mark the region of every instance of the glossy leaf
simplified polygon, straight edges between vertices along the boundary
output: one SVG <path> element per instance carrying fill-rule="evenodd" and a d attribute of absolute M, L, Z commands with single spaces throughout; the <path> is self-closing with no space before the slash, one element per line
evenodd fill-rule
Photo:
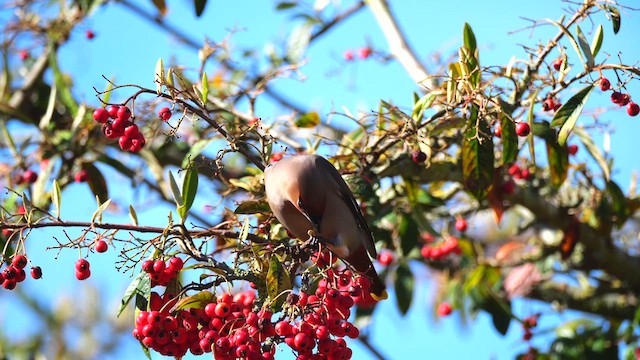
<path fill-rule="evenodd" d="M 590 46 L 591 53 L 593 54 L 593 57 L 597 56 L 603 42 L 603 29 L 602 25 L 598 25 Z"/>
<path fill-rule="evenodd" d="M 281 1 L 283 2 L 279 2 L 276 6 L 276 10 L 282 11 L 280 10 L 286 10 L 297 6 L 298 4 L 297 2 L 293 1 Z"/>
<path fill-rule="evenodd" d="M 193 295 L 186 297 L 180 300 L 176 305 L 175 311 L 194 308 L 197 309 L 204 309 L 209 303 L 213 303 L 216 299 L 213 293 L 209 291 L 201 291 Z"/>
<path fill-rule="evenodd" d="M 579 26 L 576 26 L 577 33 L 578 43 L 585 57 L 586 65 L 586 69 L 591 69 L 594 64 L 594 60 L 590 45 L 587 41 L 586 37 Z"/>
<path fill-rule="evenodd" d="M 110 205 L 111 199 L 109 199 L 99 205 L 97 210 L 94 213 L 91 218 L 91 222 L 101 222 L 102 218 L 102 214 L 108 207 Z M 98 200 L 99 201 L 97 196 L 96 195 L 96 200 Z"/>
<path fill-rule="evenodd" d="M 272 309 L 279 309 L 286 299 L 286 296 L 283 292 L 291 289 L 291 279 L 289 274 L 285 267 L 281 263 L 276 256 L 271 256 L 269 267 L 266 278 L 266 284 L 269 300 L 272 301 Z"/>
<path fill-rule="evenodd" d="M 303 114 L 295 120 L 295 124 L 297 127 L 304 128 L 312 128 L 320 124 L 320 117 L 318 113 L 316 112 L 308 112 L 310 113 Z"/>
<path fill-rule="evenodd" d="M 199 17 L 203 14 L 205 7 L 207 3 L 207 0 L 194 0 L 194 4 L 196 16 Z"/>
<path fill-rule="evenodd" d="M 196 166 L 192 164 L 192 166 L 188 167 L 183 181 L 181 194 L 185 205 L 178 208 L 178 212 L 182 219 L 186 219 L 187 214 L 191 207 L 197 193 L 198 185 L 198 172 Z"/>
<path fill-rule="evenodd" d="M 564 33 L 565 37 L 569 40 L 573 47 L 576 53 L 585 67 L 586 68 L 587 68 L 585 59 L 580 49 L 580 47 L 578 43 L 574 37 L 571 33 L 562 23 L 563 20 L 558 21 L 560 22 L 550 21 L 550 22 L 555 25 Z M 565 61 L 563 61 L 563 67 L 566 67 L 567 62 L 565 58 Z M 564 20 L 564 15 L 563 18 Z"/>
<path fill-rule="evenodd" d="M 502 163 L 506 165 L 511 163 L 515 161 L 517 157 L 518 153 L 518 137 L 515 130 L 515 124 L 509 117 L 502 113 L 500 115 L 501 139 L 503 149 L 502 154 Z"/>
<path fill-rule="evenodd" d="M 132 205 L 129 205 L 129 215 L 133 225 L 138 226 L 138 219 L 137 214 L 135 210 Z"/>
<path fill-rule="evenodd" d="M 478 119 L 478 108 L 476 104 L 471 107 L 471 114 L 468 120 L 467 125 L 462 145 L 462 168 L 465 188 L 477 199 L 481 200 L 486 197 L 490 188 L 493 183 L 494 161 L 494 150 L 493 143 L 490 137 L 491 131 L 486 121 L 482 119 Z"/>
<path fill-rule="evenodd" d="M 463 38 L 465 47 L 470 50 L 472 56 L 475 52 L 477 48 L 475 35 L 474 34 L 471 27 L 468 23 L 464 24 L 463 34 Z"/>
<path fill-rule="evenodd" d="M 105 179 L 100 170 L 93 164 L 86 162 L 88 163 L 83 163 L 82 168 L 87 171 L 87 182 L 93 194 L 99 198 L 101 203 L 104 203 L 109 198 L 109 194 L 107 184 Z"/>
<path fill-rule="evenodd" d="M 120 316 L 127 306 L 136 295 L 142 296 L 147 300 L 150 296 L 151 288 L 151 284 L 149 274 L 144 272 L 140 272 L 136 277 L 129 285 L 125 292 L 121 301 L 121 305 L 118 312 L 118 316 Z"/>
<path fill-rule="evenodd" d="M 203 72 L 202 78 L 201 81 L 201 101 L 203 105 L 206 105 L 208 100 L 209 88 L 209 84 L 206 72 Z"/>
<path fill-rule="evenodd" d="M 575 125 L 592 91 L 594 87 L 593 85 L 589 85 L 577 93 L 557 110 L 551 122 L 551 127 L 560 127 L 560 131 L 558 137 L 558 143 L 561 145 L 565 145 L 568 137 Z"/>
<path fill-rule="evenodd" d="M 396 267 L 394 286 L 398 308 L 402 315 L 406 315 L 411 306 L 414 289 L 414 277 L 407 263 L 403 262 Z"/>
<path fill-rule="evenodd" d="M 607 5 L 606 8 L 611 18 L 613 29 L 614 34 L 616 34 L 619 32 L 621 24 L 621 18 L 619 10 L 615 7 L 611 5 Z"/>
<path fill-rule="evenodd" d="M 163 62 L 162 58 L 159 58 L 156 63 L 154 75 L 154 81 L 156 84 L 156 90 L 159 95 L 162 91 L 162 84 L 164 83 L 165 73 Z"/>

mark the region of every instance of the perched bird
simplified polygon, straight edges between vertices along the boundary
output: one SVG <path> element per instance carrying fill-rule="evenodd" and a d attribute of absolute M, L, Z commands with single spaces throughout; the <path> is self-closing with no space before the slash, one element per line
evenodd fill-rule
<path fill-rule="evenodd" d="M 295 155 L 281 160 L 265 169 L 265 188 L 267 200 L 275 217 L 296 237 L 306 240 L 312 235 L 323 241 L 335 254 L 371 280 L 371 293 L 377 301 L 387 297 L 385 286 L 379 277 L 370 258 L 376 258 L 376 251 L 372 234 L 351 191 L 335 167 L 323 157 L 316 155 Z"/>

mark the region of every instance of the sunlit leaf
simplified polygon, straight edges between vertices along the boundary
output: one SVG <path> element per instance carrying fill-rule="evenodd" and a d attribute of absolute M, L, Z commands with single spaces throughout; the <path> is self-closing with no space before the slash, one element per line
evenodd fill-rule
<path fill-rule="evenodd" d="M 298 63 L 303 57 L 306 52 L 309 42 L 311 35 L 312 28 L 313 28 L 311 23 L 306 22 L 294 28 L 291 33 L 288 39 L 287 44 L 286 52 L 289 62 L 294 63 Z"/>
<path fill-rule="evenodd" d="M 57 180 L 58 179 L 54 179 L 52 188 L 51 195 L 52 202 L 55 208 L 58 219 L 61 215 L 61 189 Z"/>
<path fill-rule="evenodd" d="M 286 294 L 282 293 L 291 289 L 291 278 L 286 268 L 281 263 L 276 256 L 271 256 L 268 272 L 266 278 L 266 282 L 267 292 L 272 305 L 271 309 L 280 309 L 280 308 L 286 299 Z"/>
<path fill-rule="evenodd" d="M 598 53 L 600 49 L 603 42 L 603 29 L 602 25 L 598 25 L 590 46 L 591 54 L 592 52 L 593 56 L 594 58 Z"/>
<path fill-rule="evenodd" d="M 169 171 L 169 178 L 171 191 L 176 204 L 178 208 L 184 206 L 184 203 L 182 195 L 175 179 L 171 171 Z"/>
<path fill-rule="evenodd" d="M 579 26 L 576 26 L 578 42 L 581 49 L 586 59 L 586 65 L 587 69 L 591 69 L 592 68 L 594 64 L 594 60 L 593 55 L 591 51 L 591 47 L 587 41 L 586 37 Z"/>
<path fill-rule="evenodd" d="M 252 200 L 247 200 L 249 201 L 244 201 L 238 205 L 234 211 L 235 214 L 252 214 L 269 212 L 270 208 L 268 204 L 265 200 L 256 201 Z"/>
<path fill-rule="evenodd" d="M 129 215 L 133 225 L 138 226 L 138 219 L 137 214 L 135 210 L 132 205 L 129 205 Z"/>
<path fill-rule="evenodd" d="M 151 285 L 149 274 L 145 272 L 140 272 L 136 278 L 130 283 L 125 292 L 121 301 L 121 305 L 118 312 L 118 316 L 120 316 L 127 306 L 136 295 L 142 296 L 146 299 L 148 299 L 150 295 Z"/>
<path fill-rule="evenodd" d="M 56 100 L 57 88 L 55 82 L 51 86 L 48 103 L 46 110 L 44 114 L 41 118 L 38 127 L 42 130 L 46 129 L 49 125 L 54 112 Z"/>
<path fill-rule="evenodd" d="M 472 56 L 475 52 L 477 48 L 475 35 L 474 34 L 471 27 L 468 23 L 464 24 L 463 34 L 463 38 L 465 47 L 470 50 Z"/>
<path fill-rule="evenodd" d="M 395 290 L 398 308 L 402 315 L 406 315 L 411 306 L 414 289 L 414 277 L 407 263 L 403 262 L 398 265 L 395 272 L 394 290 Z"/>
<path fill-rule="evenodd" d="M 435 101 L 437 97 L 437 95 L 433 93 L 428 93 L 416 101 L 413 108 L 412 117 L 416 122 L 416 123 L 420 124 L 421 120 L 424 115 L 425 110 L 431 107 Z"/>
<path fill-rule="evenodd" d="M 201 89 L 202 87 L 201 94 L 201 98 L 202 104 L 206 105 L 208 100 L 209 88 L 209 83 L 208 81 L 206 72 L 203 72 L 202 78 L 201 81 Z"/>
<path fill-rule="evenodd" d="M 558 22 L 553 21 L 549 21 L 555 25 L 564 33 L 565 37 L 569 40 L 578 56 L 585 67 L 587 69 L 587 65 L 578 43 L 574 37 L 568 29 L 562 24 L 562 20 Z M 567 61 L 565 61 L 567 60 L 563 61 L 563 66 L 566 67 Z"/>
<path fill-rule="evenodd" d="M 614 34 L 617 34 L 620 28 L 621 24 L 621 18 L 619 10 L 615 7 L 611 5 L 606 5 L 606 9 L 607 9 L 611 17 L 611 18 L 613 29 Z"/>
<path fill-rule="evenodd" d="M 164 84 L 165 74 L 165 72 L 162 58 L 159 58 L 156 63 L 154 77 L 154 81 L 156 84 L 156 90 L 159 95 L 162 91 L 162 84 Z"/>
<path fill-rule="evenodd" d="M 110 205 L 111 199 L 109 199 L 104 202 L 100 204 L 98 208 L 94 213 L 91 218 L 91 222 L 101 222 L 102 216 L 102 214 L 108 207 Z M 97 195 L 95 199 L 98 199 Z"/>
<path fill-rule="evenodd" d="M 192 166 L 188 167 L 183 181 L 182 192 L 181 192 L 184 202 L 184 206 L 178 207 L 178 212 L 182 219 L 186 219 L 187 214 L 191 207 L 197 193 L 198 185 L 198 172 L 196 166 L 192 164 Z"/>
<path fill-rule="evenodd" d="M 209 303 L 213 303 L 216 299 L 213 293 L 209 291 L 202 291 L 190 296 L 186 297 L 180 300 L 176 305 L 174 310 L 176 311 L 193 308 L 198 309 L 204 309 Z"/>
<path fill-rule="evenodd" d="M 589 85 L 577 93 L 557 110 L 551 122 L 551 127 L 561 127 L 558 136 L 558 143 L 561 145 L 565 145 L 568 137 L 575 125 L 594 87 L 593 85 Z"/>
<path fill-rule="evenodd" d="M 535 125 L 534 121 L 535 117 L 534 108 L 536 104 L 536 100 L 538 96 L 540 89 L 536 90 L 531 98 L 531 102 L 528 111 L 527 123 L 528 123 L 531 129 L 533 129 Z M 536 163 L 535 148 L 534 140 L 534 136 L 528 136 L 527 139 L 529 147 L 529 151 L 532 163 L 535 167 Z"/>

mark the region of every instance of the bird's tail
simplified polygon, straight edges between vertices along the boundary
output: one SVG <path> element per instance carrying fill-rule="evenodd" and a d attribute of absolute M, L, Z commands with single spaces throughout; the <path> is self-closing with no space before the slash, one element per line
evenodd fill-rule
<path fill-rule="evenodd" d="M 370 292 L 373 298 L 377 301 L 383 300 L 388 298 L 386 287 L 376 271 L 368 254 L 364 246 L 360 246 L 357 250 L 348 256 L 345 261 L 350 264 L 353 268 L 361 273 L 368 278 L 371 282 Z"/>

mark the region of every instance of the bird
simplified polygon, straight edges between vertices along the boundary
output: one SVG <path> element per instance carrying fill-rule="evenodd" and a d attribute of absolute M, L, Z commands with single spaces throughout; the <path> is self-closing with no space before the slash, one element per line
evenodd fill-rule
<path fill-rule="evenodd" d="M 300 154 L 286 157 L 266 167 L 264 174 L 265 196 L 273 214 L 284 227 L 297 238 L 305 240 L 313 236 L 324 242 L 330 250 L 356 270 L 365 275 L 371 282 L 370 292 L 373 298 L 379 301 L 388 297 L 385 286 L 374 268 L 371 258 L 376 258 L 377 254 L 372 233 L 352 192 L 336 168 L 324 157 L 313 154 Z"/>

